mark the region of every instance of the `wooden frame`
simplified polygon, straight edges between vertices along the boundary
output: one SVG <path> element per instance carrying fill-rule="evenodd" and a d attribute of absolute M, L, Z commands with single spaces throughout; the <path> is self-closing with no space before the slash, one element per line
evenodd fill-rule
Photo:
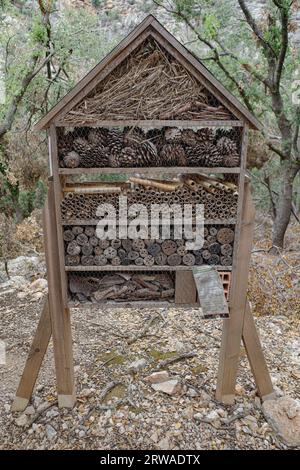
<path fill-rule="evenodd" d="M 73 267 L 65 266 L 64 255 L 63 226 L 71 224 L 62 221 L 60 206 L 66 177 L 79 174 L 93 175 L 99 173 L 106 175 L 117 173 L 131 174 L 135 173 L 153 175 L 188 173 L 223 174 L 234 174 L 238 176 L 238 191 L 239 195 L 237 217 L 226 220 L 208 220 L 207 224 L 235 224 L 235 240 L 232 267 L 216 266 L 218 270 L 231 272 L 232 281 L 229 298 L 230 317 L 224 321 L 216 395 L 218 400 L 228 404 L 234 401 L 235 387 L 241 342 L 243 341 L 260 396 L 264 399 L 272 396 L 273 388 L 247 298 L 247 287 L 254 219 L 254 212 L 249 182 L 246 177 L 246 163 L 249 128 L 260 129 L 262 125 L 207 71 L 208 70 L 150 15 L 102 61 L 37 124 L 38 129 L 48 129 L 49 136 L 50 160 L 53 176 L 49 181 L 49 189 L 47 201 L 44 211 L 44 232 L 49 292 L 16 395 L 13 410 L 21 410 L 27 407 L 51 334 L 53 339 L 57 384 L 58 401 L 60 407 L 73 407 L 76 398 L 74 376 L 70 308 L 77 305 L 67 299 L 67 273 L 73 271 L 176 271 L 174 303 L 162 302 L 126 302 L 121 306 L 147 306 L 164 307 L 171 305 L 178 307 L 197 307 L 197 293 L 191 269 L 184 266 L 175 267 L 165 266 L 142 267 L 136 266 L 80 266 Z M 189 167 L 137 168 L 77 168 L 73 169 L 59 168 L 58 161 L 57 128 L 62 126 L 70 127 L 64 119 L 67 113 L 137 47 L 148 36 L 152 36 L 210 91 L 237 119 L 230 121 L 141 121 L 100 121 L 86 124 L 84 119 L 80 125 L 94 127 L 139 126 L 144 128 L 155 127 L 174 126 L 182 128 L 221 127 L 233 127 L 242 130 L 241 161 L 239 168 L 193 168 Z M 74 220 L 74 224 L 96 224 L 97 221 Z"/>

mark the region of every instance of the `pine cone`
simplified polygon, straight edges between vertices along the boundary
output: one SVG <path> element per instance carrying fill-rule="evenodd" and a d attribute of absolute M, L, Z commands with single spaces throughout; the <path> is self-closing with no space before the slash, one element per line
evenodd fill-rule
<path fill-rule="evenodd" d="M 185 150 L 182 145 L 176 144 L 168 144 L 164 145 L 160 154 L 160 159 L 162 167 L 163 166 L 185 166 L 187 162 L 187 160 Z"/>
<path fill-rule="evenodd" d="M 175 127 L 167 127 L 169 128 L 165 128 L 165 141 L 168 143 L 172 143 L 181 142 L 181 130 Z"/>
<path fill-rule="evenodd" d="M 147 141 L 149 141 L 153 143 L 157 149 L 158 154 L 160 154 L 162 148 L 165 142 L 164 137 L 164 132 L 160 129 L 152 129 L 148 131 L 146 135 Z"/>
<path fill-rule="evenodd" d="M 227 167 L 231 167 L 238 166 L 239 164 L 239 155 L 237 145 L 234 141 L 227 137 L 221 137 L 217 142 L 216 146 L 220 154 L 222 155 L 224 163 L 223 164 Z"/>
<path fill-rule="evenodd" d="M 192 147 L 197 145 L 197 136 L 195 132 L 193 130 L 189 129 L 184 129 L 181 134 L 182 142 L 191 147 Z"/>
<path fill-rule="evenodd" d="M 214 167 L 221 166 L 223 162 L 223 156 L 219 152 L 215 145 L 210 142 L 201 143 L 194 147 L 189 147 L 187 150 L 187 158 L 189 166 L 193 166 Z"/>
<path fill-rule="evenodd" d="M 93 145 L 96 144 L 103 146 L 101 147 L 106 147 L 108 142 L 108 140 L 109 130 L 105 128 L 94 128 L 96 129 L 91 129 L 88 135 L 88 142 Z"/>
<path fill-rule="evenodd" d="M 141 144 L 137 150 L 137 162 L 136 166 L 145 166 L 143 167 L 152 166 L 158 166 L 159 162 L 156 146 L 150 141 L 145 141 L 142 145 Z"/>
<path fill-rule="evenodd" d="M 124 129 L 123 138 L 123 143 L 125 147 L 133 147 L 137 148 L 138 147 L 145 142 L 146 138 L 145 134 L 143 130 L 139 128 L 126 128 Z"/>
<path fill-rule="evenodd" d="M 113 152 L 109 155 L 108 159 L 109 161 L 109 165 L 116 168 L 118 167 L 122 168 L 128 167 L 132 167 L 137 166 L 137 157 L 136 150 L 130 147 L 124 147 L 121 151 Z"/>
<path fill-rule="evenodd" d="M 110 150 L 113 153 L 119 151 L 121 151 L 123 147 L 123 135 L 119 132 L 115 130 L 110 130 L 108 131 L 107 140 L 107 146 Z"/>
<path fill-rule="evenodd" d="M 208 142 L 213 142 L 215 138 L 215 133 L 213 129 L 209 128 L 202 128 L 197 130 L 196 135 L 197 140 L 199 143 Z"/>

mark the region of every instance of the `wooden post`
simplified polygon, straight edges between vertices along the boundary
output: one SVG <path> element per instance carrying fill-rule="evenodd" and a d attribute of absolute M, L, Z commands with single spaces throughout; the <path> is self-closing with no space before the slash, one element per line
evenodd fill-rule
<path fill-rule="evenodd" d="M 274 392 L 270 376 L 266 362 L 261 345 L 260 340 L 254 321 L 254 320 L 248 300 L 246 304 L 246 309 L 244 317 L 243 332 L 242 337 L 251 368 L 258 390 L 259 395 L 263 401 L 267 399 L 274 398 L 275 393 Z"/>
<path fill-rule="evenodd" d="M 233 273 L 233 282 L 230 295 L 230 318 L 223 321 L 223 328 L 221 349 L 216 394 L 216 398 L 226 404 L 231 404 L 234 402 L 236 378 L 239 359 L 246 303 L 249 268 L 253 235 L 254 221 L 255 213 L 251 197 L 250 186 L 249 182 L 245 182 L 245 186 L 243 208 L 243 215 L 240 232 L 240 237 L 236 255 L 237 264 Z"/>
<path fill-rule="evenodd" d="M 38 374 L 45 354 L 51 337 L 51 324 L 49 312 L 49 305 L 48 296 L 47 296 L 32 344 L 27 358 L 22 376 L 20 380 L 14 401 L 12 405 L 11 411 L 23 411 L 27 406 L 31 397 Z"/>
<path fill-rule="evenodd" d="M 51 320 L 57 383 L 58 401 L 60 407 L 65 407 L 72 408 L 76 400 L 75 395 L 72 343 L 72 337 L 70 317 L 70 310 L 64 306 L 64 296 L 62 290 L 62 276 L 60 270 L 60 257 L 58 245 L 57 230 L 57 224 L 54 195 L 54 186 L 52 181 L 50 181 L 47 201 L 44 212 L 44 222 L 45 248 L 47 268 L 50 312 Z"/>

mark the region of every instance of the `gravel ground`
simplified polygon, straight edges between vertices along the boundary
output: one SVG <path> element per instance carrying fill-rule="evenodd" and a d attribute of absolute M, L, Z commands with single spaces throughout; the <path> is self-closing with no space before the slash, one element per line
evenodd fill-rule
<path fill-rule="evenodd" d="M 18 287 L 5 285 L 0 292 L 0 309 L 1 327 L 0 338 L 7 344 L 7 365 L 0 367 L 0 449 L 148 449 L 282 449 L 286 448 L 264 418 L 244 350 L 242 354 L 238 378 L 236 403 L 232 406 L 224 406 L 214 400 L 222 320 L 202 320 L 195 309 L 143 310 L 73 309 L 73 317 L 75 367 L 78 399 L 73 411 L 57 409 L 52 344 L 49 349 L 40 374 L 31 404 L 24 413 L 10 413 L 10 407 L 43 303 L 44 285 L 33 289 L 18 281 Z M 257 322 L 277 394 L 300 398 L 300 355 L 299 321 L 296 316 L 273 315 L 258 318 Z M 153 390 L 145 378 L 157 368 L 161 361 L 179 356 L 187 352 L 195 352 L 195 357 L 183 359 L 168 366 L 170 377 L 178 379 L 181 385 L 180 392 L 172 396 Z M 137 338 L 151 318 L 151 325 L 146 336 Z M 132 371 L 131 364 L 140 359 L 137 372 Z M 105 395 L 105 390 L 115 382 L 119 383 Z"/>

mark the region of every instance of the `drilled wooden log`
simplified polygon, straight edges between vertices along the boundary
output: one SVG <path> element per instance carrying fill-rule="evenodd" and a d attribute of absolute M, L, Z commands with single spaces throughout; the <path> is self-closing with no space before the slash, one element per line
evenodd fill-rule
<path fill-rule="evenodd" d="M 165 255 L 169 256 L 176 253 L 177 249 L 177 244 L 172 240 L 165 240 L 162 244 L 161 248 Z"/>
<path fill-rule="evenodd" d="M 183 244 L 181 247 L 180 245 L 177 249 L 177 254 L 180 254 L 178 255 L 183 256 L 187 254 L 187 251 L 185 246 Z"/>
<path fill-rule="evenodd" d="M 92 236 L 89 238 L 89 242 L 93 247 L 97 247 L 99 242 L 99 240 L 96 236 Z"/>
<path fill-rule="evenodd" d="M 111 260 L 112 259 L 116 257 L 117 255 L 117 250 L 113 248 L 110 246 L 104 250 L 104 254 L 106 257 L 106 258 Z"/>
<path fill-rule="evenodd" d="M 210 245 L 216 242 L 217 240 L 216 236 L 208 235 L 206 241 L 207 239 L 208 244 Z"/>
<path fill-rule="evenodd" d="M 95 235 L 95 228 L 92 226 L 86 226 L 84 230 L 84 233 L 89 237 L 91 237 Z"/>
<path fill-rule="evenodd" d="M 72 229 L 72 231 L 74 234 L 76 236 L 84 232 L 82 231 L 84 230 L 82 226 L 73 226 Z"/>
<path fill-rule="evenodd" d="M 98 256 L 103 254 L 103 250 L 104 252 L 103 248 L 99 247 L 101 246 L 98 246 L 94 247 L 94 254 Z"/>
<path fill-rule="evenodd" d="M 94 264 L 99 266 L 103 266 L 107 264 L 108 262 L 108 261 L 105 255 L 103 254 L 99 255 L 96 255 L 94 258 Z"/>
<path fill-rule="evenodd" d="M 125 249 L 121 248 L 120 247 L 117 251 L 118 255 L 118 258 L 119 256 L 121 260 L 127 256 L 127 253 Z"/>
<path fill-rule="evenodd" d="M 88 256 L 82 256 L 81 259 L 81 264 L 84 266 L 89 266 L 94 264 L 94 256 L 90 255 Z"/>
<path fill-rule="evenodd" d="M 149 266 L 153 266 L 154 264 L 154 257 L 151 255 L 146 256 L 144 259 L 143 257 L 143 261 L 144 265 Z"/>
<path fill-rule="evenodd" d="M 140 266 L 144 265 L 144 259 L 141 257 L 139 257 L 134 260 L 135 265 Z"/>
<path fill-rule="evenodd" d="M 167 259 L 167 261 L 168 265 L 173 266 L 177 266 L 181 264 L 182 258 L 181 256 L 176 253 L 172 253 L 174 254 L 169 255 Z"/>
<path fill-rule="evenodd" d="M 195 265 L 203 265 L 204 262 L 202 256 L 200 255 L 196 255 L 195 258 Z"/>
<path fill-rule="evenodd" d="M 222 244 L 229 244 L 233 242 L 234 240 L 234 232 L 232 229 L 225 227 L 226 228 L 222 228 L 218 231 L 217 238 L 218 242 Z"/>
<path fill-rule="evenodd" d="M 216 236 L 218 231 L 215 227 L 210 227 L 209 232 L 210 235 L 212 236 Z"/>
<path fill-rule="evenodd" d="M 86 234 L 82 233 L 78 235 L 77 234 L 76 241 L 78 244 L 79 245 L 84 245 L 88 243 L 88 238 Z"/>
<path fill-rule="evenodd" d="M 219 254 L 221 250 L 221 245 L 218 243 L 214 243 L 210 244 L 208 248 L 210 252 L 210 253 L 215 254 Z"/>
<path fill-rule="evenodd" d="M 139 253 L 140 257 L 145 258 L 147 255 L 148 257 L 148 252 L 146 248 L 144 248 L 140 250 Z"/>
<path fill-rule="evenodd" d="M 210 258 L 207 261 L 208 264 L 212 265 L 216 265 L 220 264 L 220 257 L 216 254 L 212 254 Z"/>
<path fill-rule="evenodd" d="M 182 263 L 187 266 L 193 266 L 195 263 L 195 257 L 192 253 L 188 253 L 184 255 L 182 259 Z"/>
<path fill-rule="evenodd" d="M 104 249 L 108 248 L 110 245 L 110 244 L 109 240 L 105 239 L 99 239 L 99 246 Z"/>
<path fill-rule="evenodd" d="M 220 250 L 222 255 L 225 256 L 231 256 L 233 251 L 233 247 L 229 244 L 223 244 L 225 245 L 221 245 Z"/>
<path fill-rule="evenodd" d="M 162 252 L 160 253 L 159 254 L 155 256 L 155 263 L 160 266 L 166 265 L 167 263 L 167 256 L 163 253 Z"/>
<path fill-rule="evenodd" d="M 132 241 L 132 249 L 135 251 L 141 251 L 139 250 L 144 249 L 145 245 L 144 241 L 141 239 L 136 239 Z"/>
<path fill-rule="evenodd" d="M 115 266 L 121 265 L 122 263 L 121 264 L 121 259 L 117 256 L 111 259 L 111 264 Z"/>
<path fill-rule="evenodd" d="M 70 255 L 79 255 L 81 251 L 81 248 L 75 240 L 72 240 L 67 246 L 67 253 Z"/>
<path fill-rule="evenodd" d="M 132 261 L 133 261 L 139 257 L 139 253 L 136 251 L 132 250 L 128 252 L 128 259 Z"/>
<path fill-rule="evenodd" d="M 88 256 L 92 254 L 94 250 L 94 248 L 89 242 L 84 244 L 83 244 L 81 248 L 82 254 L 86 256 Z"/>
<path fill-rule="evenodd" d="M 124 250 L 125 249 L 128 253 L 131 249 L 132 245 L 132 240 L 128 239 L 122 239 L 121 244 Z"/>
<path fill-rule="evenodd" d="M 115 239 L 111 241 L 111 244 L 112 248 L 116 249 L 117 251 L 121 246 L 121 240 L 117 239 Z"/>
<path fill-rule="evenodd" d="M 67 266 L 75 266 L 80 264 L 80 256 L 78 255 L 66 255 L 65 257 L 65 261 Z"/>
<path fill-rule="evenodd" d="M 73 232 L 71 231 L 73 230 L 65 230 L 63 236 L 63 237 L 66 242 L 70 242 L 70 241 L 74 240 L 75 236 Z"/>
<path fill-rule="evenodd" d="M 226 266 L 231 266 L 232 264 L 232 257 L 230 256 L 223 256 L 225 257 L 221 257 L 221 265 Z"/>
<path fill-rule="evenodd" d="M 210 251 L 208 250 L 203 250 L 202 253 L 202 258 L 206 261 L 210 259 L 211 255 Z"/>
<path fill-rule="evenodd" d="M 153 256 L 154 257 L 158 255 L 161 251 L 162 248 L 160 244 L 158 243 L 152 243 L 154 244 L 150 244 L 147 249 L 149 254 Z"/>

